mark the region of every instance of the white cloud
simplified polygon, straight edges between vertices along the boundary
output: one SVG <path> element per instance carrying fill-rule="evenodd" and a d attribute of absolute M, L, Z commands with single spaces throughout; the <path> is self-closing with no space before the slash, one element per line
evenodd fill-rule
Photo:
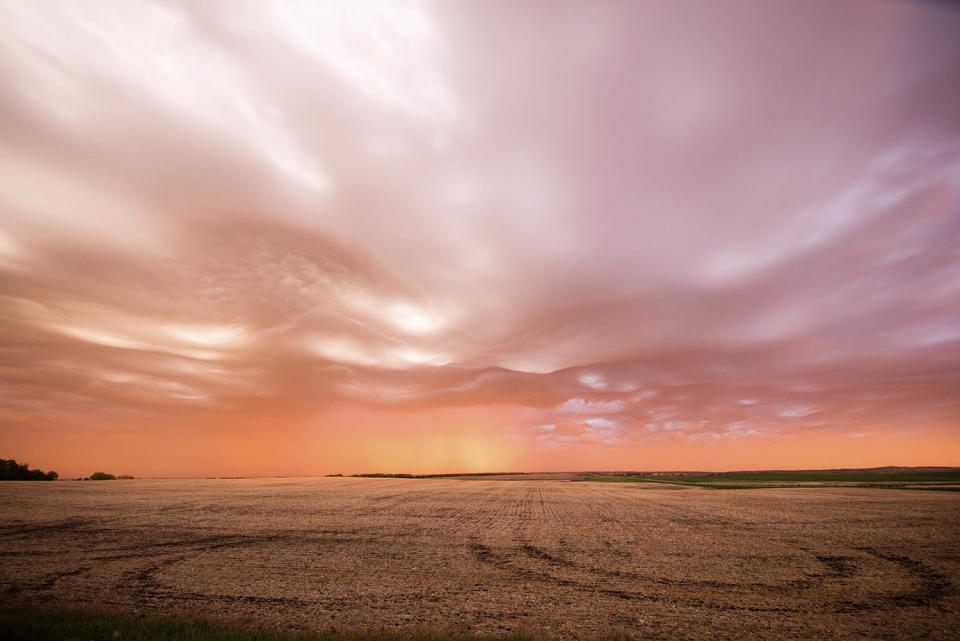
<path fill-rule="evenodd" d="M 578 377 L 578 381 L 584 385 L 593 389 L 604 390 L 609 386 L 606 380 L 602 375 L 595 373 L 587 373 L 589 374 L 584 374 Z"/>
<path fill-rule="evenodd" d="M 592 418 L 581 421 L 593 428 L 600 429 L 620 429 L 620 424 L 615 421 L 601 417 Z"/>
<path fill-rule="evenodd" d="M 618 413 L 626 407 L 626 402 L 619 400 L 586 400 L 582 398 L 573 398 L 564 402 L 556 408 L 558 411 L 574 413 Z"/>
<path fill-rule="evenodd" d="M 587 425 L 586 432 L 594 436 L 601 442 L 607 444 L 612 444 L 617 442 L 623 430 L 623 426 L 619 422 L 602 417 L 595 417 L 582 420 L 581 423 Z"/>
<path fill-rule="evenodd" d="M 801 418 L 817 412 L 815 408 L 807 406 L 798 406 L 796 407 L 791 407 L 782 409 L 778 412 L 778 416 L 785 418 Z"/>

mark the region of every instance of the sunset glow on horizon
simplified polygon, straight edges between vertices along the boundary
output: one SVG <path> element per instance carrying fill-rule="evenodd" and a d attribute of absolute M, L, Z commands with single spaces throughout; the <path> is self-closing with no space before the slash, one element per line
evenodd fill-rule
<path fill-rule="evenodd" d="M 0 453 L 71 478 L 101 469 L 140 476 L 308 475 L 369 472 L 802 469 L 894 465 L 960 465 L 960 38 L 960 11 L 940 4 L 884 1 L 588 2 L 150 2 L 45 3 L 1 0 L 0 10 L 0 428 Z"/>

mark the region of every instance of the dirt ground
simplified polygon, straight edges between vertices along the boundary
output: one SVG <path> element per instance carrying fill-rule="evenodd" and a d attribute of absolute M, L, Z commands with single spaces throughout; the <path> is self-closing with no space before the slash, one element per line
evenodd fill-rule
<path fill-rule="evenodd" d="M 621 631 L 640 639 L 956 639 L 960 623 L 960 493 L 851 488 L 711 490 L 650 484 L 330 478 L 310 479 L 0 483 L 0 605 L 48 604 L 206 617 L 241 623 L 320 631 L 386 627 L 500 634 L 519 630 L 564 640 Z"/>

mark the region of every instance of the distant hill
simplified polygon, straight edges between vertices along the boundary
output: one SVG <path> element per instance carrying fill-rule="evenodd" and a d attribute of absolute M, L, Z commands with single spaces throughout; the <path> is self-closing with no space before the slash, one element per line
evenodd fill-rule
<path fill-rule="evenodd" d="M 425 479 L 438 478 L 464 480 L 523 481 L 556 481 L 657 484 L 662 487 L 696 486 L 711 489 L 752 489 L 778 487 L 863 487 L 897 489 L 921 489 L 951 491 L 960 491 L 960 467 L 934 466 L 884 466 L 871 468 L 846 468 L 795 470 L 766 470 L 711 472 L 681 471 L 654 471 L 648 472 L 626 471 L 533 473 L 489 473 L 433 474 L 379 473 L 357 474 L 353 477 Z"/>
<path fill-rule="evenodd" d="M 904 474 L 944 473 L 960 472 L 960 467 L 936 466 L 917 466 L 913 467 L 897 466 L 885 466 L 869 468 L 842 468 L 799 470 L 775 470 L 722 472 L 717 474 L 774 473 L 815 474 Z"/>
<path fill-rule="evenodd" d="M 743 470 L 712 472 L 684 470 L 674 471 L 590 471 L 568 472 L 492 472 L 425 474 L 399 473 L 374 473 L 352 474 L 351 477 L 370 478 L 478 478 L 517 479 L 536 477 L 543 479 L 572 479 L 585 475 L 636 477 L 667 477 L 672 478 L 695 477 L 758 476 L 768 477 L 780 475 L 789 476 L 798 475 L 903 475 L 944 474 L 949 475 L 960 474 L 960 467 L 938 466 L 884 466 L 869 468 L 840 468 L 793 470 L 776 469 L 764 470 Z M 343 476 L 339 474 L 327 476 Z"/>

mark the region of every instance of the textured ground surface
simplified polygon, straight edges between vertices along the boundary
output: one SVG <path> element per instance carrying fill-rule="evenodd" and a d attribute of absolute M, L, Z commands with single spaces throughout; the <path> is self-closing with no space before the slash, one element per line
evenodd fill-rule
<path fill-rule="evenodd" d="M 620 629 L 637 638 L 752 638 L 951 639 L 960 626 L 960 493 L 844 488 L 802 489 L 710 490 L 649 484 L 381 479 L 306 479 L 0 483 L 0 606 L 28 603 L 102 607 L 139 612 L 205 616 L 243 623 L 317 630 L 388 626 L 496 633 L 523 630 L 558 638 L 584 637 Z"/>

